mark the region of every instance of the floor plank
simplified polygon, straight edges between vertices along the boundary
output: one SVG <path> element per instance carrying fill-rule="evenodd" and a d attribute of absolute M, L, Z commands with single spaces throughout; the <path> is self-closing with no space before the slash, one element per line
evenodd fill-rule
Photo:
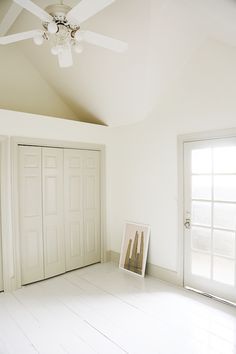
<path fill-rule="evenodd" d="M 26 286 L 10 294 L 0 294 L 0 354 L 33 354 L 37 353 L 48 354 L 95 354 L 120 354 L 124 353 L 137 354 L 236 354 L 236 309 L 232 307 L 201 296 L 150 277 L 140 278 L 118 269 L 114 263 L 99 264 L 81 269 L 41 282 Z"/>

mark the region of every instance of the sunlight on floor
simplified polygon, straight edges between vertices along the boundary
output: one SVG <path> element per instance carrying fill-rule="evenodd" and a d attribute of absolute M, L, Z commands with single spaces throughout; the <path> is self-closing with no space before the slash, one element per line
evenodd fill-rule
<path fill-rule="evenodd" d="M 0 294 L 0 354 L 17 353 L 45 353 L 52 354 L 69 353 L 77 354 L 95 353 L 108 354 L 117 353 L 150 354 L 154 353 L 171 354 L 229 354 L 236 353 L 236 309 L 180 288 L 171 285 L 148 276 L 144 279 L 138 278 L 124 272 L 112 263 L 99 264 L 78 270 L 41 282 L 27 286 L 10 294 Z"/>

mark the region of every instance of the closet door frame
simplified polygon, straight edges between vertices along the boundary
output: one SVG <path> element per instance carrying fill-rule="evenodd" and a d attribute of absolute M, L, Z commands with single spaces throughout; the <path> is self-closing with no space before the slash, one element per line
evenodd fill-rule
<path fill-rule="evenodd" d="M 9 192 L 10 190 L 10 167 L 9 162 L 10 152 L 10 148 L 9 138 L 5 136 L 0 136 L 0 226 L 0 247 L 1 257 L 0 257 L 2 273 L 3 289 L 4 291 L 8 291 L 11 287 L 12 280 L 14 277 L 13 266 L 14 258 L 14 251 L 15 251 L 13 238 L 9 228 L 10 222 L 10 212 L 9 214 L 10 206 Z"/>
<path fill-rule="evenodd" d="M 61 148 L 85 150 L 100 151 L 100 160 L 101 164 L 100 169 L 100 184 L 101 198 L 100 202 L 101 218 L 101 263 L 105 262 L 107 258 L 106 235 L 106 189 L 105 166 L 105 145 L 85 143 L 63 141 L 21 137 L 11 137 L 11 153 L 12 175 L 12 229 L 15 247 L 13 268 L 14 276 L 11 283 L 10 290 L 14 290 L 20 288 L 22 284 L 21 281 L 20 266 L 21 262 L 20 255 L 20 244 L 19 211 L 19 194 L 18 171 L 18 147 L 22 145 L 31 146 L 38 146 L 48 148 Z"/>

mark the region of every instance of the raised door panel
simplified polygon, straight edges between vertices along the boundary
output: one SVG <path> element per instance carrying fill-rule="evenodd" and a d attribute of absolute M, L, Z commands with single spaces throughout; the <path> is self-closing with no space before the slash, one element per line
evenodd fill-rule
<path fill-rule="evenodd" d="M 19 200 L 20 238 L 21 260 L 22 285 L 40 280 L 44 278 L 43 253 L 42 217 L 42 195 L 41 172 L 41 147 L 31 147 L 21 146 L 19 149 Z"/>
<path fill-rule="evenodd" d="M 83 224 L 84 246 L 84 265 L 95 263 L 101 261 L 101 235 L 100 218 L 101 220 L 100 211 L 100 203 L 101 205 L 100 196 L 100 153 L 96 151 L 84 151 L 83 168 L 83 200 L 84 220 Z"/>
<path fill-rule="evenodd" d="M 42 153 L 43 159 L 42 163 L 43 189 L 43 225 L 44 247 L 44 256 L 45 278 L 50 277 L 65 272 L 65 260 L 64 237 L 64 229 L 63 190 L 63 150 L 54 148 L 43 148 Z"/>
<path fill-rule="evenodd" d="M 82 202 L 83 184 L 83 151 L 70 149 L 64 149 L 64 199 L 65 221 L 65 232 L 66 254 L 66 269 L 67 271 L 81 267 L 84 265 L 83 248 L 83 206 Z"/>

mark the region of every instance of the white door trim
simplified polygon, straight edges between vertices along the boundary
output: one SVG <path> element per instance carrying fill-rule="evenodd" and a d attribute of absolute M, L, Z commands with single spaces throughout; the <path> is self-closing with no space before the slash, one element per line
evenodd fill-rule
<path fill-rule="evenodd" d="M 179 282 L 184 288 L 184 224 L 184 219 L 185 217 L 184 212 L 185 208 L 184 201 L 184 144 L 188 142 L 192 142 L 208 140 L 225 138 L 236 137 L 236 128 L 230 128 L 232 129 L 221 130 L 217 130 L 204 132 L 200 132 L 189 134 L 179 135 L 178 138 L 178 173 L 178 260 L 177 271 Z"/>
<path fill-rule="evenodd" d="M 19 217 L 18 213 L 19 209 L 18 184 L 18 145 L 40 146 L 45 147 L 64 148 L 86 150 L 90 150 L 99 151 L 101 155 L 101 262 L 105 262 L 107 250 L 106 243 L 106 185 L 105 162 L 105 145 L 65 141 L 60 141 L 54 140 L 23 137 L 11 137 L 11 152 L 12 174 L 12 225 L 15 249 L 14 256 L 14 278 L 9 290 L 13 290 L 21 287 L 20 260 L 20 244 L 19 221 Z"/>
<path fill-rule="evenodd" d="M 9 141 L 8 137 L 4 136 L 0 136 L 0 193 L 1 197 L 0 206 L 0 212 L 1 226 L 0 235 L 1 241 L 0 243 L 2 255 L 3 283 L 4 291 L 7 291 L 10 287 L 11 278 L 12 274 L 12 270 L 13 266 L 12 259 L 9 252 L 12 248 L 12 236 L 10 222 L 10 198 L 9 194 L 10 186 L 10 173 L 9 158 L 10 152 L 9 145 Z"/>

